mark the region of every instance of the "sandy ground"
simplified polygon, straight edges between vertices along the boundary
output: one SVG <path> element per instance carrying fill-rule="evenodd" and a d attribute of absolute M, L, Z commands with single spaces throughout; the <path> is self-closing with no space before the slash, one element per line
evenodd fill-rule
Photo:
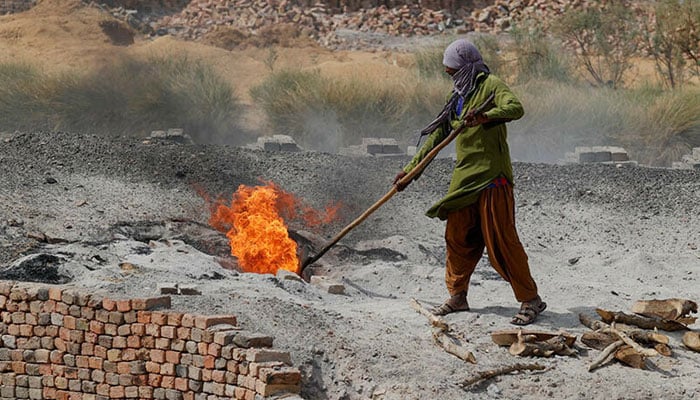
<path fill-rule="evenodd" d="M 51 255 L 40 263 L 41 276 L 68 281 L 70 285 L 121 295 L 157 295 L 159 283 L 170 282 L 197 285 L 202 296 L 174 296 L 174 308 L 204 313 L 234 313 L 243 327 L 275 336 L 275 347 L 291 351 L 294 364 L 303 370 L 302 396 L 311 399 L 541 399 L 684 399 L 700 397 L 697 381 L 700 355 L 683 348 L 679 333 L 670 333 L 673 358 L 653 358 L 645 372 L 614 363 L 590 374 L 586 368 L 599 353 L 580 345 L 578 356 L 523 361 L 491 342 L 491 332 L 512 327 L 508 322 L 518 306 L 507 283 L 501 280 L 484 257 L 475 274 L 469 296 L 472 312 L 447 316 L 453 330 L 475 354 L 477 365 L 467 364 L 433 344 L 427 319 L 410 308 L 411 297 L 432 305 L 445 299 L 443 223 L 426 218 L 422 213 L 446 191 L 452 160 L 436 160 L 416 183 L 389 201 L 322 258 L 316 271 L 345 283 L 345 295 L 332 295 L 304 282 L 224 270 L 215 259 L 227 253 L 224 235 L 207 228 L 208 209 L 197 190 L 229 196 L 239 184 L 256 185 L 260 179 L 270 180 L 318 208 L 333 200 L 344 203 L 341 219 L 317 232 L 322 244 L 384 194 L 406 158 L 350 158 L 317 153 L 276 154 L 219 146 L 144 144 L 138 140 L 35 132 L 0 136 L 0 264 L 4 272 L 37 276 L 17 267 L 38 254 Z M 534 327 L 545 330 L 563 329 L 578 336 L 586 330 L 577 320 L 580 312 L 593 314 L 596 307 L 628 311 L 635 300 L 676 297 L 698 300 L 700 267 L 700 176 L 697 172 L 608 166 L 563 166 L 515 163 L 518 228 L 540 290 L 549 308 Z M 63 12 L 61 6 L 75 1 L 42 2 L 44 9 L 0 18 L 0 61 L 27 60 L 58 72 L 65 68 L 87 68 L 125 56 L 162 52 L 184 53 L 212 61 L 245 98 L 248 89 L 269 73 L 264 61 L 270 50 L 250 49 L 234 52 L 163 38 L 123 47 L 112 45 L 94 23 L 102 17 L 93 10 L 76 7 Z M 280 49 L 276 66 L 301 65 L 343 75 L 359 69 L 396 72 L 411 64 L 404 54 L 392 52 L 333 52 L 318 48 Z M 507 375 L 465 391 L 456 384 L 482 370 L 536 360 L 548 368 L 545 372 Z"/>

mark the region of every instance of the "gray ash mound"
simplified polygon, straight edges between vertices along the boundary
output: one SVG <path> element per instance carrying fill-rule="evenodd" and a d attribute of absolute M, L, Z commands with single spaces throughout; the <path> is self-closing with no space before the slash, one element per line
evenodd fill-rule
<path fill-rule="evenodd" d="M 134 139 L 56 132 L 11 134 L 0 138 L 0 275 L 8 279 L 63 283 L 119 295 L 153 296 L 164 281 L 196 286 L 201 296 L 173 296 L 173 307 L 198 313 L 234 313 L 243 327 L 275 336 L 275 347 L 290 351 L 294 362 L 303 372 L 302 395 L 306 398 L 460 399 L 485 397 L 487 387 L 466 393 L 455 384 L 474 372 L 433 344 L 426 320 L 408 306 L 411 296 L 433 305 L 445 297 L 443 223 L 423 216 L 424 211 L 446 191 L 454 161 L 437 158 L 414 184 L 394 196 L 320 260 L 318 272 L 345 284 L 345 295 L 334 295 L 308 284 L 267 275 L 243 274 L 225 268 L 216 259 L 225 256 L 227 243 L 224 235 L 208 227 L 209 209 L 202 195 L 229 198 L 239 186 L 271 181 L 318 209 L 332 202 L 342 202 L 340 218 L 314 232 L 322 238 L 331 238 L 389 190 L 392 179 L 409 158 L 357 158 L 321 153 L 273 153 L 225 146 L 147 143 Z M 583 333 L 577 315 L 599 307 L 627 310 L 637 298 L 697 297 L 697 277 L 700 272 L 700 174 L 693 171 L 605 165 L 553 165 L 517 162 L 515 166 L 517 226 L 539 288 L 549 307 L 535 327 Z M 550 368 L 541 375 L 506 375 L 487 390 L 507 398 L 689 398 L 698 393 L 691 377 L 700 360 L 673 337 L 673 347 L 683 356 L 656 364 L 664 373 L 634 370 L 617 365 L 602 369 L 607 385 L 603 391 L 591 390 L 588 365 L 595 354 L 541 361 Z M 450 316 L 450 326 L 472 345 L 480 371 L 518 362 L 490 341 L 489 332 L 510 327 L 508 321 L 518 308 L 508 285 L 495 275 L 485 256 L 473 277 L 469 296 L 473 312 Z"/>

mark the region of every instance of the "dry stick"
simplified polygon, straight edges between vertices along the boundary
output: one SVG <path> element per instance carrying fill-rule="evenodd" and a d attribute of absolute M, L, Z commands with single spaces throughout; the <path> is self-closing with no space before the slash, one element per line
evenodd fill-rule
<path fill-rule="evenodd" d="M 642 355 L 649 357 L 659 356 L 659 353 L 654 349 L 644 348 L 634 341 L 626 334 L 616 328 L 614 322 L 610 328 L 611 333 L 615 334 L 628 345 L 634 349 L 634 350 Z"/>
<path fill-rule="evenodd" d="M 663 319 L 656 317 L 649 317 L 638 315 L 632 315 L 617 311 L 611 311 L 600 309 L 595 310 L 605 323 L 617 322 L 629 325 L 634 325 L 643 329 L 652 329 L 656 328 L 668 331 L 688 330 L 688 327 L 682 323 L 678 321 Z"/>
<path fill-rule="evenodd" d="M 476 376 L 465 380 L 458 384 L 465 389 L 469 386 L 481 381 L 487 380 L 497 376 L 503 375 L 517 371 L 540 371 L 545 369 L 545 367 L 537 363 L 531 364 L 523 364 L 519 363 L 513 365 L 485 371 L 478 372 Z"/>
<path fill-rule="evenodd" d="M 411 298 L 411 304 L 412 308 L 421 314 L 427 317 L 431 324 L 431 325 L 444 331 L 448 331 L 449 327 L 448 323 L 442 318 L 433 314 L 422 306 L 415 298 Z"/>
<path fill-rule="evenodd" d="M 604 365 L 614 359 L 616 351 L 626 343 L 622 340 L 617 340 L 619 341 L 614 342 L 604 349 L 596 360 L 594 360 L 589 367 L 588 371 L 591 372 L 596 369 Z"/>
<path fill-rule="evenodd" d="M 433 327 L 432 335 L 435 342 L 447 352 L 467 362 L 476 364 L 476 360 L 472 352 L 461 344 L 459 340 L 458 340 L 448 333 L 449 329 L 449 326 L 446 321 L 438 316 L 436 316 L 426 309 L 414 298 L 411 298 L 411 304 L 412 308 L 421 314 L 427 317 Z"/>
<path fill-rule="evenodd" d="M 464 361 L 474 364 L 476 364 L 476 359 L 472 352 L 463 346 L 462 345 L 459 340 L 439 328 L 433 328 L 433 332 L 432 332 L 434 341 L 443 348 L 446 352 L 456 356 Z"/>

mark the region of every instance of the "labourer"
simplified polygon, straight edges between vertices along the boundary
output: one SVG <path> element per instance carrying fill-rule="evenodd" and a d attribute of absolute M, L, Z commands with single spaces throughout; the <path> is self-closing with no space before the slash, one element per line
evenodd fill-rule
<path fill-rule="evenodd" d="M 469 309 L 467 296 L 470 278 L 486 247 L 491 265 L 511 286 L 516 298 L 521 304 L 520 309 L 510 322 L 517 325 L 531 324 L 546 307 L 538 294 L 537 286 L 530 273 L 527 255 L 519 239 L 515 224 L 512 166 L 507 141 L 506 122 L 521 118 L 524 112 L 521 104 L 505 83 L 490 72 L 477 48 L 467 39 L 459 39 L 450 44 L 444 52 L 443 63 L 447 74 L 451 75 L 454 85 L 449 99 L 437 118 L 421 131 L 421 135 L 430 135 L 413 158 L 393 180 L 399 192 L 409 184 L 400 180 L 409 172 L 456 127 L 463 123 L 468 127 L 455 138 L 456 162 L 447 195 L 428 210 L 426 215 L 446 220 L 446 266 L 445 281 L 450 297 L 432 311 L 436 316 Z M 491 93 L 495 93 L 493 105 L 477 115 L 470 111 L 485 102 Z"/>

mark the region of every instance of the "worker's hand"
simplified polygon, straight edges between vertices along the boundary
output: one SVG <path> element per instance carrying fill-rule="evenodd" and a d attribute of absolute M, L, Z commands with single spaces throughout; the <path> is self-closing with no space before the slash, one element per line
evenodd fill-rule
<path fill-rule="evenodd" d="M 488 122 L 489 120 L 484 113 L 472 114 L 470 113 L 465 116 L 464 122 L 467 127 L 473 127 L 481 125 Z"/>
<path fill-rule="evenodd" d="M 402 171 L 398 173 L 394 179 L 393 183 L 396 187 L 397 191 L 402 191 L 407 187 L 409 182 L 402 184 L 398 183 L 408 174 L 406 172 Z"/>

